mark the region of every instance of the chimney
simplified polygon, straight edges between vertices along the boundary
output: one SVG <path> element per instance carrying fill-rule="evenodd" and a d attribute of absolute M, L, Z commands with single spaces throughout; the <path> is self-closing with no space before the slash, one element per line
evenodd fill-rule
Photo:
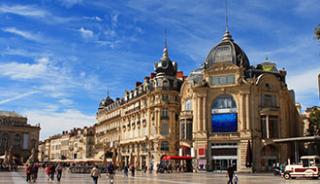
<path fill-rule="evenodd" d="M 183 79 L 184 76 L 183 71 L 179 71 L 176 73 L 176 77 L 180 79 Z"/>
<path fill-rule="evenodd" d="M 136 87 L 139 87 L 142 83 L 137 81 L 136 83 Z"/>
<path fill-rule="evenodd" d="M 150 78 L 152 79 L 157 75 L 155 73 L 150 73 Z"/>

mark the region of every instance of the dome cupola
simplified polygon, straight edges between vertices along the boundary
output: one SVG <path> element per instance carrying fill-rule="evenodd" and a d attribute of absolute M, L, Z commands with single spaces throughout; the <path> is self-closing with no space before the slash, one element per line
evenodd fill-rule
<path fill-rule="evenodd" d="M 177 66 L 176 62 L 171 61 L 171 59 L 169 57 L 168 50 L 166 46 L 163 51 L 163 54 L 159 61 L 155 63 L 155 71 L 157 76 L 162 75 L 164 75 L 175 76 L 177 71 Z"/>
<path fill-rule="evenodd" d="M 248 59 L 245 53 L 234 41 L 229 31 L 227 29 L 225 33 L 223 36 L 222 40 L 218 45 L 213 48 L 212 48 L 207 57 L 205 62 L 206 68 L 210 67 L 214 64 L 219 63 L 234 64 L 240 67 L 249 68 L 250 64 Z"/>

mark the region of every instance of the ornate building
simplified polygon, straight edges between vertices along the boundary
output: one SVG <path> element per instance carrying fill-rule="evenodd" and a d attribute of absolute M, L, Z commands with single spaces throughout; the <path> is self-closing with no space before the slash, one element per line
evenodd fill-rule
<path fill-rule="evenodd" d="M 245 53 L 233 40 L 230 33 L 226 31 L 221 42 L 210 51 L 202 67 L 193 71 L 184 82 L 181 89 L 181 112 L 179 117 L 180 125 L 180 149 L 183 155 L 190 154 L 194 151 L 196 161 L 195 166 L 201 169 L 216 170 L 225 170 L 230 166 L 235 165 L 238 171 L 266 170 L 270 170 L 274 162 L 285 162 L 288 158 L 292 158 L 293 151 L 291 146 L 287 144 L 274 144 L 272 139 L 297 136 L 296 128 L 299 120 L 299 116 L 295 107 L 294 96 L 292 92 L 288 90 L 285 79 L 286 75 L 286 71 L 277 69 L 275 64 L 270 62 L 268 59 L 255 67 L 250 66 L 249 60 Z"/>
<path fill-rule="evenodd" d="M 0 112 L 0 155 L 4 155 L 6 151 L 11 150 L 11 154 L 19 161 L 23 163 L 29 158 L 32 148 L 37 150 L 39 139 L 40 125 L 34 126 L 27 124 L 27 118 L 20 115 L 15 112 L 1 111 Z"/>
<path fill-rule="evenodd" d="M 155 73 L 151 73 L 150 77 L 145 77 L 143 83 L 137 82 L 135 89 L 125 92 L 124 98 L 119 98 L 114 101 L 109 97 L 101 101 L 97 114 L 96 137 L 96 148 L 98 157 L 103 156 L 108 159 L 112 159 L 121 166 L 125 164 L 135 164 L 137 168 L 153 163 L 155 165 L 160 162 L 161 157 L 165 155 L 177 155 L 178 143 L 179 145 L 178 132 L 179 128 L 178 123 L 178 117 L 180 109 L 179 91 L 184 78 L 183 73 L 177 70 L 177 64 L 170 59 L 167 48 L 164 48 L 163 55 L 159 62 L 155 62 Z"/>

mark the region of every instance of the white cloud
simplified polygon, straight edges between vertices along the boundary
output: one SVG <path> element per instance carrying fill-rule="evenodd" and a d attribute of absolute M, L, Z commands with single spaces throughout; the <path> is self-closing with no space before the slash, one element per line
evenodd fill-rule
<path fill-rule="evenodd" d="M 48 11 L 44 9 L 41 9 L 41 7 L 24 5 L 15 5 L 11 6 L 5 5 L 0 5 L 0 14 L 13 14 L 22 16 L 27 17 L 34 18 L 42 21 L 48 24 L 60 24 L 68 22 L 80 20 L 76 17 L 63 17 L 55 15 Z"/>
<path fill-rule="evenodd" d="M 307 70 L 302 73 L 299 73 L 288 77 L 287 81 L 289 89 L 294 89 L 296 93 L 302 96 L 302 95 L 309 94 L 317 94 L 318 92 L 318 75 L 320 72 L 320 67 L 315 67 L 315 68 Z"/>
<path fill-rule="evenodd" d="M 100 22 L 103 21 L 99 16 L 95 16 L 95 20 Z"/>
<path fill-rule="evenodd" d="M 23 98 L 30 96 L 34 94 L 38 93 L 38 91 L 34 90 L 32 91 L 31 91 L 17 95 L 6 99 L 0 100 L 0 105 L 6 104 L 6 103 L 10 102 Z"/>
<path fill-rule="evenodd" d="M 82 37 L 86 39 L 91 38 L 92 38 L 94 34 L 92 30 L 86 29 L 82 27 L 79 29 L 79 33 L 80 32 Z"/>
<path fill-rule="evenodd" d="M 4 76 L 8 77 L 12 79 L 29 79 L 38 78 L 46 74 L 48 67 L 48 62 L 49 64 L 48 58 L 41 58 L 37 60 L 37 63 L 33 64 L 25 63 L 21 63 L 13 62 L 0 64 L 0 76 Z"/>
<path fill-rule="evenodd" d="M 62 5 L 68 8 L 78 4 L 82 4 L 83 2 L 83 0 L 58 0 Z"/>
<path fill-rule="evenodd" d="M 32 124 L 40 123 L 41 129 L 40 135 L 41 139 L 44 139 L 48 137 L 62 132 L 62 131 L 71 129 L 75 127 L 77 127 L 92 126 L 95 122 L 95 115 L 90 115 L 84 114 L 78 110 L 76 109 L 68 109 L 64 111 L 60 112 L 54 111 L 50 108 L 51 109 L 34 110 L 22 112 L 22 114 L 26 114 L 29 122 Z"/>
<path fill-rule="evenodd" d="M 10 28 L 4 28 L 3 31 L 14 34 L 18 35 L 26 39 L 36 41 L 43 41 L 43 38 L 40 36 L 36 34 L 26 31 L 20 30 L 16 28 L 12 27 L 8 27 Z"/>
<path fill-rule="evenodd" d="M 31 6 L 20 5 L 10 6 L 4 5 L 0 5 L 0 13 L 10 13 L 19 15 L 23 16 L 36 17 L 45 17 L 48 13 L 45 11 L 35 7 Z"/>

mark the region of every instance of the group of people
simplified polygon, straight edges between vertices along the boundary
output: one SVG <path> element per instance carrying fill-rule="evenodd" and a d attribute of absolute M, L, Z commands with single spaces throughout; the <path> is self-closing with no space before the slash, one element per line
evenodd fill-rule
<path fill-rule="evenodd" d="M 108 163 L 105 169 L 106 173 L 106 175 L 110 183 L 114 183 L 114 178 L 116 167 L 113 163 Z M 98 166 L 96 164 L 92 169 L 90 173 L 90 175 L 92 179 L 94 184 L 97 184 L 98 182 L 98 180 L 101 176 L 100 170 Z M 128 177 L 129 173 L 129 169 L 131 172 L 131 176 L 134 177 L 135 175 L 135 167 L 133 164 L 129 166 L 127 165 L 125 165 L 123 169 L 124 175 L 124 177 Z"/>
<path fill-rule="evenodd" d="M 56 165 L 54 164 L 48 164 L 45 168 L 45 173 L 47 174 L 48 180 L 54 181 L 55 175 L 56 174 L 57 181 L 60 182 L 61 180 L 63 168 L 63 167 L 60 163 Z"/>
<path fill-rule="evenodd" d="M 35 183 L 38 177 L 38 173 L 39 165 L 37 163 L 33 163 L 31 164 L 27 164 L 25 169 L 26 175 L 26 182 L 31 182 Z"/>
<path fill-rule="evenodd" d="M 54 165 L 56 164 L 49 164 L 51 163 L 42 165 L 43 168 L 45 168 L 45 172 L 48 178 L 48 180 L 54 181 L 55 175 L 56 174 L 57 181 L 60 182 L 61 180 L 63 168 L 64 167 L 60 164 Z M 26 177 L 26 181 L 35 183 L 37 180 L 38 176 L 38 172 L 40 165 L 37 163 L 33 163 L 31 164 L 26 164 L 25 169 Z"/>

